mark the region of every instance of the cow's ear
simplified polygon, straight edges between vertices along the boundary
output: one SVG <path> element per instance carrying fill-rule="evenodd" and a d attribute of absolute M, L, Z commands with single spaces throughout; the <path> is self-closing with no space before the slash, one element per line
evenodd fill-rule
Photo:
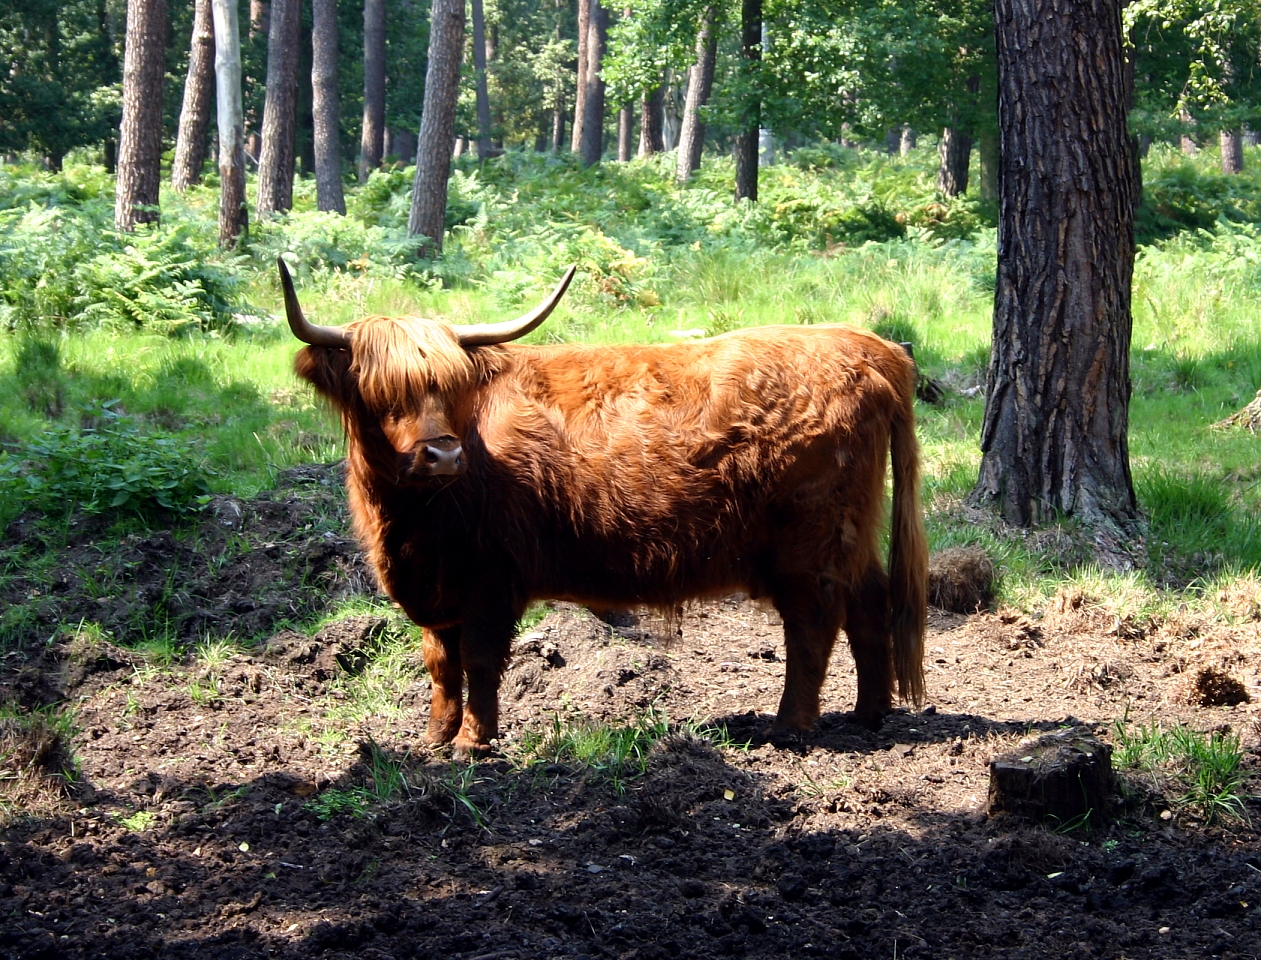
<path fill-rule="evenodd" d="M 308 346 L 298 351 L 295 357 L 294 366 L 296 375 L 312 384 L 319 393 L 340 409 L 348 409 L 352 397 L 357 388 L 355 376 L 351 369 L 351 355 L 349 351 L 324 347 Z"/>

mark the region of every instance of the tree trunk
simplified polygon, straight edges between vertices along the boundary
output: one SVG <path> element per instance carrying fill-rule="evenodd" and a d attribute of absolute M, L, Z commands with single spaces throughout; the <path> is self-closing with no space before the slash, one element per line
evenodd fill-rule
<path fill-rule="evenodd" d="M 210 119 L 210 104 L 214 86 L 215 44 L 210 0 L 195 0 L 194 17 L 190 47 L 189 62 L 172 171 L 172 185 L 178 192 L 200 182 L 207 149 L 207 137 Z"/>
<path fill-rule="evenodd" d="M 270 36 L 270 0 L 250 0 L 249 7 L 249 37 L 251 44 L 257 35 Z M 245 118 L 247 130 L 244 147 L 246 159 L 257 168 L 259 157 L 261 153 L 261 139 L 258 127 L 262 125 L 252 106 Z"/>
<path fill-rule="evenodd" d="M 602 61 L 606 45 L 609 16 L 608 10 L 597 0 L 590 0 L 587 47 L 586 87 L 580 145 L 583 166 L 591 166 L 600 162 L 603 150 L 605 103 L 605 83 L 602 76 Z"/>
<path fill-rule="evenodd" d="M 360 156 L 358 171 L 359 183 L 365 182 L 371 172 L 379 167 L 382 157 L 385 113 L 386 55 L 386 17 L 385 0 L 364 0 L 363 22 L 364 78 L 363 111 Z"/>
<path fill-rule="evenodd" d="M 937 189 L 946 197 L 962 196 L 967 191 L 971 150 L 971 138 L 956 127 L 945 127 L 939 145 L 939 156 L 940 162 L 937 181 Z"/>
<path fill-rule="evenodd" d="M 915 131 L 908 125 L 905 124 L 901 127 L 899 141 L 899 156 L 906 157 L 916 148 L 917 138 Z"/>
<path fill-rule="evenodd" d="M 122 115 L 117 166 L 115 226 L 119 231 L 132 231 L 137 223 L 157 222 L 160 185 L 163 86 L 168 16 L 166 0 L 128 0 L 123 79 Z"/>
<path fill-rule="evenodd" d="M 716 56 L 716 7 L 710 5 L 704 9 L 699 27 L 696 48 L 696 63 L 688 70 L 688 85 L 679 139 L 676 178 L 679 183 L 686 183 L 692 173 L 700 167 L 705 128 L 705 124 L 700 115 L 700 110 L 708 101 L 712 86 Z"/>
<path fill-rule="evenodd" d="M 772 130 L 762 126 L 759 130 L 759 165 L 764 167 L 774 165 L 774 142 Z M 764 18 L 761 27 L 761 42 L 762 58 L 766 60 L 771 50 L 769 27 Z"/>
<path fill-rule="evenodd" d="M 1239 130 L 1224 130 L 1220 132 L 1221 171 L 1226 174 L 1239 174 L 1243 172 L 1244 165 L 1243 146 L 1243 138 Z"/>
<path fill-rule="evenodd" d="M 410 165 L 414 160 L 416 149 L 416 135 L 409 130 L 400 129 L 395 132 L 393 140 L 393 150 L 398 162 L 404 166 Z"/>
<path fill-rule="evenodd" d="M 267 85 L 262 128 L 262 143 L 259 161 L 257 210 L 260 216 L 288 211 L 292 206 L 292 190 L 295 161 L 295 147 L 298 49 L 299 45 L 299 0 L 271 0 L 268 52 Z"/>
<path fill-rule="evenodd" d="M 1242 131 L 1242 136 L 1243 146 L 1248 147 L 1257 147 L 1261 142 L 1261 135 L 1256 131 L 1252 130 L 1245 126 Z"/>
<path fill-rule="evenodd" d="M 478 128 L 477 143 L 478 160 L 483 162 L 491 157 L 493 153 L 491 139 L 491 118 L 488 92 L 486 36 L 483 5 L 482 0 L 472 0 L 473 38 L 473 51 L 475 82 L 476 112 Z"/>
<path fill-rule="evenodd" d="M 1062 515 L 1074 516 L 1103 534 L 1101 552 L 1116 557 L 1137 510 L 1128 458 L 1129 361 L 1135 208 L 1141 192 L 1135 146 L 1126 128 L 1129 97 L 1119 0 L 998 0 L 995 5 L 999 91 L 1000 161 L 1000 215 L 994 329 L 981 443 L 983 459 L 972 503 L 996 508 L 1010 523 L 1027 526 Z"/>
<path fill-rule="evenodd" d="M 996 130 L 982 130 L 978 138 L 979 168 L 979 196 L 983 202 L 994 203 L 998 201 L 999 158 L 999 141 Z"/>
<path fill-rule="evenodd" d="M 627 103 L 618 112 L 618 162 L 627 162 L 631 159 L 633 151 L 634 108 L 631 103 Z"/>
<path fill-rule="evenodd" d="M 761 102 L 757 90 L 758 82 L 757 71 L 760 64 L 762 49 L 762 0 L 742 0 L 741 9 L 742 37 L 741 61 L 747 93 L 740 121 L 740 131 L 737 135 L 735 149 L 735 200 L 747 199 L 756 202 L 758 198 L 758 161 L 759 131 L 761 120 Z"/>
<path fill-rule="evenodd" d="M 339 104 L 337 76 L 337 31 L 337 0 L 312 0 L 312 79 L 315 170 L 317 185 L 317 205 L 319 210 L 346 214 L 343 190 L 340 145 Z"/>
<path fill-rule="evenodd" d="M 1194 128 L 1194 121 L 1188 110 L 1182 108 L 1179 115 L 1180 122 L 1188 129 L 1180 135 L 1180 145 L 1181 151 L 1184 155 L 1191 156 L 1198 154 L 1198 145 L 1191 132 Z"/>
<path fill-rule="evenodd" d="M 245 163 L 239 26 L 236 0 L 212 0 L 215 43 L 216 96 L 218 135 L 218 162 L 221 186 L 219 217 L 219 242 L 222 247 L 232 248 L 248 227 L 248 212 L 245 193 Z"/>
<path fill-rule="evenodd" d="M 422 237 L 421 254 L 432 258 L 441 254 L 445 222 L 445 217 L 465 23 L 464 0 L 433 0 L 432 7 L 427 69 L 422 116 L 418 138 L 417 159 L 408 229 L 410 237 Z"/>
<path fill-rule="evenodd" d="M 665 88 L 663 83 L 651 91 L 641 94 L 641 118 L 638 157 L 646 157 L 663 151 L 662 124 L 662 104 Z"/>
<path fill-rule="evenodd" d="M 553 115 L 551 149 L 554 154 L 558 154 L 561 150 L 564 140 L 566 118 L 564 99 L 558 98 L 553 109 Z"/>
<path fill-rule="evenodd" d="M 592 0 L 577 0 L 577 68 L 574 116 L 571 134 L 571 152 L 578 154 L 581 150 L 587 80 L 587 68 L 590 13 Z"/>

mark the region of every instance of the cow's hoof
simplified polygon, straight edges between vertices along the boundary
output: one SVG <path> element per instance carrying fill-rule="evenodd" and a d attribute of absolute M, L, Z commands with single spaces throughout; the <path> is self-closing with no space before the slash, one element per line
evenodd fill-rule
<path fill-rule="evenodd" d="M 438 746 L 452 742 L 456 737 L 458 733 L 458 725 L 454 726 L 433 726 L 431 725 L 424 736 L 425 742 L 434 746 Z"/>
<path fill-rule="evenodd" d="M 873 732 L 879 731 L 885 718 L 894 711 L 890 708 L 876 708 L 874 709 L 856 709 L 843 715 L 844 719 L 849 722 L 855 724 Z"/>
<path fill-rule="evenodd" d="M 778 748 L 784 749 L 800 746 L 811 731 L 811 727 L 802 727 L 781 722 L 777 720 L 768 727 L 763 734 L 763 739 Z"/>
<path fill-rule="evenodd" d="M 482 743 L 458 737 L 452 741 L 454 758 L 471 761 L 484 759 L 490 756 L 493 747 L 488 743 Z"/>

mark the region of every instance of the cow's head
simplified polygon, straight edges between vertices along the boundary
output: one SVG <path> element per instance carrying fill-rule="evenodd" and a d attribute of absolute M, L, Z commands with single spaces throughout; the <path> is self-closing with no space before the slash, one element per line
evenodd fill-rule
<path fill-rule="evenodd" d="M 494 364 L 493 357 L 479 355 L 475 348 L 506 343 L 528 334 L 548 317 L 569 285 L 576 268 L 571 266 L 551 294 L 534 310 L 514 321 L 456 327 L 439 321 L 409 318 L 369 317 L 342 327 L 317 326 L 305 319 L 285 263 L 278 259 L 288 322 L 295 336 L 308 345 L 295 359 L 295 370 L 340 410 L 355 455 L 363 457 L 373 471 L 401 482 L 421 483 L 460 476 L 468 468 L 461 433 L 468 422 L 475 388 Z"/>

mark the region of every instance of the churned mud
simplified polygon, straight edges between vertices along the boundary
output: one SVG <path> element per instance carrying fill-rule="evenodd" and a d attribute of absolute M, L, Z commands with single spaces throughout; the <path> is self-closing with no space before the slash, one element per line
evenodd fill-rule
<path fill-rule="evenodd" d="M 676 625 L 629 611 L 603 617 L 563 604 L 523 631 L 501 688 L 504 730 L 495 759 L 470 766 L 422 743 L 429 694 L 417 643 L 388 608 L 299 630 L 336 601 L 371 589 L 346 527 L 335 472 L 296 471 L 265 499 L 219 502 L 196 533 L 151 532 L 109 543 L 101 530 L 69 534 L 55 571 L 6 578 L 3 601 L 27 612 L 0 674 L 0 797 L 7 826 L 0 833 L 0 957 L 466 957 L 925 957 L 1235 958 L 1261 956 L 1261 803 L 1245 798 L 1241 816 L 1206 818 L 1153 778 L 1131 772 L 1114 808 L 1069 825 L 985 817 L 989 760 L 1039 733 L 1076 725 L 1113 740 L 1118 718 L 1232 731 L 1242 740 L 1245 768 L 1260 771 L 1261 626 L 1251 597 L 1231 624 L 1186 615 L 1158 622 L 1115 617 L 1102 599 L 1065 590 L 1038 620 L 1009 613 L 931 614 L 927 710 L 894 714 L 877 734 L 848 724 L 855 676 L 842 642 L 834 656 L 819 728 L 809 736 L 771 743 L 763 735 L 781 691 L 783 642 L 776 614 L 736 597 L 691 606 Z M 655 731 L 641 763 L 546 758 L 548 736 L 610 724 Z M 147 616 L 165 617 L 173 632 L 204 652 L 164 667 L 132 650 Z M 5 549 L 19 547 L 31 518 L 6 533 Z M 213 646 L 223 636 L 257 640 L 248 647 Z"/>

